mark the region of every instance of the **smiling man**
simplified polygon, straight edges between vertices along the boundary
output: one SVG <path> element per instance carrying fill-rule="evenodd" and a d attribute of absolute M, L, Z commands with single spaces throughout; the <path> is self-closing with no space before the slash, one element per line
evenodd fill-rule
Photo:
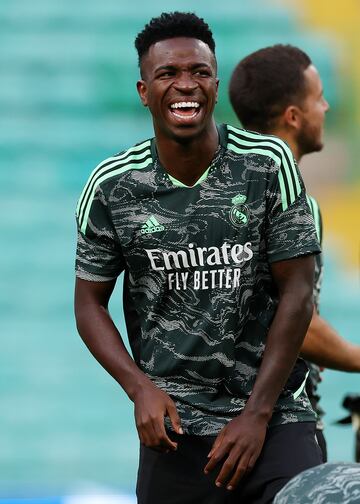
<path fill-rule="evenodd" d="M 218 86 L 215 44 L 209 26 L 194 14 L 174 12 L 155 17 L 136 38 L 141 78 L 136 86 L 143 105 L 149 108 L 156 136 L 103 161 L 94 170 L 84 188 L 77 207 L 78 236 L 75 305 L 78 330 L 91 352 L 127 393 L 134 404 L 136 425 L 141 443 L 137 490 L 139 504 L 247 503 L 267 503 L 291 477 L 321 461 L 319 449 L 314 439 L 315 418 L 304 390 L 306 370 L 294 364 L 311 316 L 314 257 L 320 250 L 300 175 L 287 145 L 280 140 L 215 123 L 213 115 Z M 129 355 L 108 311 L 108 302 L 119 274 L 124 271 L 124 310 L 133 357 Z"/>

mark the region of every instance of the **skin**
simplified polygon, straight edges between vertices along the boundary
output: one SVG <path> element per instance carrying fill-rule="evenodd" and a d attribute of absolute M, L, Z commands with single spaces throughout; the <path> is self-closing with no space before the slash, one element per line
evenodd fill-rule
<path fill-rule="evenodd" d="M 218 146 L 218 137 L 213 116 L 213 111 L 217 97 L 216 61 L 208 46 L 196 39 L 184 38 L 175 38 L 153 44 L 141 64 L 142 79 L 136 84 L 143 104 L 149 108 L 152 115 L 159 157 L 166 171 L 186 184 L 192 185 L 207 168 Z M 272 274 L 279 293 L 279 305 L 270 329 L 262 363 L 251 395 L 241 415 L 234 419 L 219 433 L 209 454 L 208 464 L 204 461 L 205 473 L 212 471 L 218 462 L 222 460 L 222 467 L 216 479 L 217 486 L 226 485 L 229 490 L 234 489 L 240 480 L 254 465 L 262 449 L 268 424 L 278 397 L 284 386 L 294 364 L 310 320 L 312 311 L 312 289 L 314 269 L 314 261 L 312 255 L 272 264 Z M 145 374 L 138 368 L 125 348 L 121 337 L 108 312 L 108 302 L 116 282 L 93 282 L 77 279 L 75 290 L 75 312 L 78 330 L 86 345 L 99 362 L 123 388 L 134 404 L 136 426 L 140 440 L 145 446 L 164 452 L 177 449 L 177 444 L 171 440 L 164 427 L 164 417 L 169 416 L 175 432 L 181 434 L 180 420 L 174 401 L 164 392 L 155 386 Z M 168 106 L 177 101 L 197 101 L 200 105 L 199 113 L 191 117 L 175 117 Z"/>
<path fill-rule="evenodd" d="M 351 372 L 360 372 L 360 346 L 350 343 L 339 335 L 331 326 L 328 322 L 324 319 L 314 310 L 313 316 L 301 349 L 301 356 L 309 361 L 314 363 L 321 367 L 340 371 Z"/>
<path fill-rule="evenodd" d="M 143 58 L 141 65 L 142 80 L 138 81 L 137 87 L 140 98 L 144 106 L 148 107 L 152 116 L 159 158 L 162 164 L 170 174 L 185 184 L 191 186 L 197 181 L 208 167 L 218 146 L 218 135 L 213 113 L 216 102 L 219 82 L 216 76 L 217 69 L 215 57 L 207 45 L 199 40 L 190 38 L 180 37 L 158 42 L 150 47 L 148 52 Z M 200 104 L 199 112 L 193 120 L 176 118 L 170 111 L 170 106 L 173 102 L 196 101 Z"/>
<path fill-rule="evenodd" d="M 75 313 L 78 332 L 91 352 L 98 361 L 121 386 L 125 391 L 134 404 L 135 421 L 141 443 L 154 449 L 165 452 L 177 449 L 177 444 L 170 439 L 164 428 L 164 417 L 169 416 L 175 432 L 182 434 L 179 417 L 175 404 L 167 394 L 154 385 L 146 375 L 139 369 L 126 349 L 121 336 L 113 322 L 108 311 L 108 303 L 115 285 L 115 281 L 101 282 L 90 282 L 77 278 L 75 288 Z"/>
<path fill-rule="evenodd" d="M 311 64 L 304 72 L 306 87 L 306 96 L 300 104 L 291 104 L 285 109 L 272 129 L 267 132 L 275 135 L 286 141 L 290 146 L 296 160 L 300 162 L 303 155 L 321 150 L 323 146 L 324 123 L 326 114 L 330 106 L 324 97 L 322 84 L 318 70 Z M 352 344 L 344 339 L 314 310 L 312 319 L 301 349 L 301 356 L 322 367 L 337 370 L 351 372 L 360 372 L 360 346 Z"/>
<path fill-rule="evenodd" d="M 291 104 L 287 106 L 272 129 L 267 132 L 274 134 L 285 140 L 291 147 L 296 160 L 300 161 L 301 157 L 308 153 L 319 151 L 323 148 L 323 138 L 325 114 L 329 109 L 329 105 L 324 97 L 322 83 L 317 69 L 311 64 L 304 72 L 306 95 L 304 99 L 298 104 Z"/>
<path fill-rule="evenodd" d="M 241 415 L 228 423 L 219 434 L 209 455 L 209 461 L 205 468 L 205 473 L 213 470 L 217 463 L 225 458 L 222 468 L 216 480 L 216 486 L 226 485 L 228 490 L 233 490 L 237 485 L 242 477 L 252 469 L 261 451 L 264 441 L 268 422 L 272 416 L 272 412 L 278 397 L 293 367 L 311 317 L 312 305 L 311 299 L 314 262 L 312 255 L 300 258 L 273 263 L 271 269 L 273 278 L 277 287 L 279 295 L 279 305 L 268 334 L 267 341 L 261 366 L 250 397 Z"/>

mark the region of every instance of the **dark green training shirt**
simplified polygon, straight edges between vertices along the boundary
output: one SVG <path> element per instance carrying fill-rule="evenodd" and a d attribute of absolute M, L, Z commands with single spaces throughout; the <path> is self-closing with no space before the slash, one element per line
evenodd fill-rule
<path fill-rule="evenodd" d="M 320 252 L 313 219 L 307 202 L 302 180 L 288 146 L 277 137 L 260 135 L 222 124 L 219 129 L 220 145 L 209 168 L 193 187 L 186 186 L 169 175 L 159 161 L 154 139 L 147 140 L 101 163 L 92 173 L 78 202 L 77 215 L 79 231 L 77 252 L 76 273 L 79 278 L 92 281 L 104 281 L 116 278 L 122 271 L 126 271 L 126 291 L 125 314 L 130 342 L 136 362 L 155 384 L 165 391 L 175 400 L 185 432 L 206 436 L 216 434 L 232 418 L 240 413 L 250 395 L 262 359 L 267 333 L 277 307 L 277 294 L 270 272 L 270 263 Z M 304 387 L 304 375 L 289 380 L 276 405 L 271 424 L 315 420 Z"/>

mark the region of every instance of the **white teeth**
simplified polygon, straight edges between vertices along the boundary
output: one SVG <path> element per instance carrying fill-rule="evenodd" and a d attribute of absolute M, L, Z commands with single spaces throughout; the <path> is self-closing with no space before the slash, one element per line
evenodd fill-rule
<path fill-rule="evenodd" d="M 198 102 L 177 102 L 179 103 L 175 103 L 170 106 L 172 109 L 185 108 L 199 108 L 199 106 L 200 106 Z"/>
<path fill-rule="evenodd" d="M 184 115 L 179 114 L 175 112 L 171 113 L 176 117 L 181 118 L 179 119 L 184 119 Z M 186 116 L 186 119 L 191 119 L 195 117 L 196 117 L 197 113 L 196 111 L 195 113 L 194 113 L 190 115 Z"/>

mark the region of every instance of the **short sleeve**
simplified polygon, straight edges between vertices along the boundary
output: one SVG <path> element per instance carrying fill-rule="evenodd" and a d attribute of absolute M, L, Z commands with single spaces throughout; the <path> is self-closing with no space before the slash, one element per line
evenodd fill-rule
<path fill-rule="evenodd" d="M 111 217 L 109 206 L 101 187 L 97 187 L 93 196 L 92 201 L 86 201 L 86 204 L 80 200 L 77 208 L 76 215 L 78 234 L 75 271 L 77 277 L 85 280 L 94 281 L 106 281 L 115 279 L 121 273 L 125 267 L 120 245 Z"/>
<path fill-rule="evenodd" d="M 320 300 L 320 296 L 322 283 L 323 271 L 323 261 L 322 254 L 320 254 L 316 257 L 315 264 L 314 287 L 313 292 L 314 304 L 317 311 L 319 314 Z M 306 198 L 311 212 L 313 216 L 315 224 L 317 234 L 320 244 L 322 244 L 323 226 L 321 213 L 319 205 L 315 198 L 307 194 Z"/>
<path fill-rule="evenodd" d="M 312 213 L 307 202 L 305 188 L 301 175 L 289 149 L 286 150 L 287 156 L 283 155 L 281 165 L 272 174 L 268 189 L 266 234 L 267 246 L 267 253 L 269 262 L 274 262 L 312 254 L 319 254 L 321 250 Z"/>
<path fill-rule="evenodd" d="M 321 246 L 322 244 L 323 230 L 323 224 L 322 217 L 319 205 L 317 201 L 314 197 L 307 194 L 306 198 L 311 212 L 313 216 L 317 234 L 318 239 L 320 243 Z"/>

